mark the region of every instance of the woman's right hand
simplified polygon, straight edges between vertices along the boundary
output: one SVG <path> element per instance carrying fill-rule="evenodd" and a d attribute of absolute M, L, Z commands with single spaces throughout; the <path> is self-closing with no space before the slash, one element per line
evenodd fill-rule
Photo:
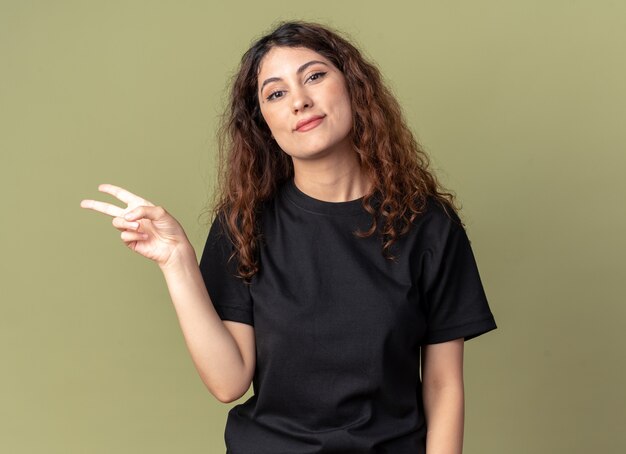
<path fill-rule="evenodd" d="M 150 202 L 122 188 L 109 184 L 102 184 L 97 188 L 102 192 L 110 194 L 127 204 L 126 208 L 122 208 L 115 205 L 99 201 L 86 199 L 81 201 L 80 206 L 86 208 L 106 214 L 113 217 L 112 223 L 121 233 L 121 238 L 130 249 L 154 261 L 161 267 L 166 267 L 173 261 L 177 259 L 180 253 L 191 246 L 183 229 L 176 219 L 171 216 L 165 209 Z"/>

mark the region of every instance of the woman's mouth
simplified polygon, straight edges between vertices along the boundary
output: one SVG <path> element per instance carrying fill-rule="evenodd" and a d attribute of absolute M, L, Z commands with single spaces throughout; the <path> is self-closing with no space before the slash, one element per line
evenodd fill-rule
<path fill-rule="evenodd" d="M 302 120 L 297 123 L 295 130 L 299 132 L 305 132 L 310 130 L 316 127 L 324 120 L 325 116 L 323 115 L 319 115 L 317 116 L 313 116 Z"/>

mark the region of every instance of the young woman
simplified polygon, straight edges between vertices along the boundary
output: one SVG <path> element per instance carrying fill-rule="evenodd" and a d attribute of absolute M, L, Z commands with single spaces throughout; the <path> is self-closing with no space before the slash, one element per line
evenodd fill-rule
<path fill-rule="evenodd" d="M 222 164 L 214 217 L 200 263 L 181 226 L 166 210 L 119 187 L 106 184 L 98 188 L 127 204 L 126 208 L 92 200 L 81 201 L 81 206 L 111 215 L 127 247 L 157 262 L 163 272 L 190 352 L 203 382 L 212 394 L 225 403 L 241 398 L 253 384 L 254 396 L 230 410 L 225 433 L 226 448 L 231 454 L 328 453 L 459 454 L 462 450 L 464 417 L 463 342 L 496 328 L 469 241 L 451 193 L 444 191 L 430 170 L 428 158 L 404 122 L 399 107 L 374 66 L 366 61 L 354 46 L 334 32 L 317 24 L 289 21 L 260 39 L 245 53 L 231 91 L 230 105 L 220 140 Z"/>

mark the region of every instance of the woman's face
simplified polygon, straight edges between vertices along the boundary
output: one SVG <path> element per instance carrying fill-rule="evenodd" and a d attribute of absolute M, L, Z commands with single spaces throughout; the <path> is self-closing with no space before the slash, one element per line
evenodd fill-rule
<path fill-rule="evenodd" d="M 261 112 L 273 136 L 280 148 L 295 159 L 315 159 L 337 152 L 353 152 L 350 137 L 352 125 L 352 114 L 350 98 L 344 75 L 328 60 L 318 53 L 307 48 L 274 47 L 264 57 L 261 62 L 258 75 L 258 94 Z"/>

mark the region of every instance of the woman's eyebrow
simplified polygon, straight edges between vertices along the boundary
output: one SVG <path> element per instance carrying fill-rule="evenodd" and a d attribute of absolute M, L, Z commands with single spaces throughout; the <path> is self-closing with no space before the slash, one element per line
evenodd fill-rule
<path fill-rule="evenodd" d="M 304 71 L 310 66 L 314 64 L 322 64 L 326 66 L 328 66 L 328 64 L 322 61 L 316 60 L 312 60 L 302 65 L 297 69 L 296 74 L 300 74 Z M 261 92 L 265 86 L 269 83 L 273 82 L 280 81 L 283 79 L 279 77 L 270 77 L 263 82 L 260 88 Z"/>

